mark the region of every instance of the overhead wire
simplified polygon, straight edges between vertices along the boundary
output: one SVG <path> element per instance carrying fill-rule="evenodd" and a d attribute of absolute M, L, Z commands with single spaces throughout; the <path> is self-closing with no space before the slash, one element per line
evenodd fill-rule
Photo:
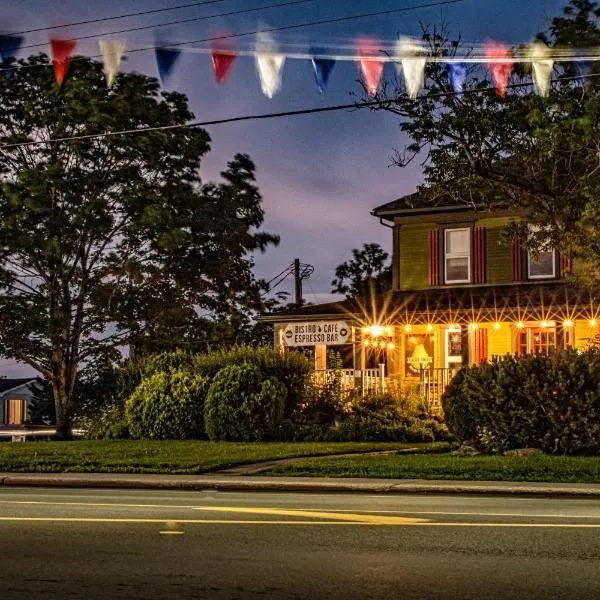
<path fill-rule="evenodd" d="M 392 103 L 391 99 L 386 99 L 313 108 L 233 117 L 198 122 L 104 132 L 95 134 L 87 134 L 42 140 L 36 140 L 0 145 L 0 150 L 32 146 L 46 145 L 65 142 L 86 140 L 170 130 L 203 127 L 245 121 L 260 120 L 347 110 L 353 110 L 386 105 Z M 441 93 L 416 97 L 415 102 L 460 95 L 454 92 L 439 92 Z M 470 95 L 497 91 L 493 85 L 482 89 L 462 90 L 461 95 Z M 515 89 L 534 86 L 532 81 L 506 85 L 506 89 Z M 553 79 L 551 83 L 556 83 L 582 79 L 578 76 L 561 77 Z M 587 79 L 600 76 L 600 74 L 591 74 L 586 76 Z"/>
<path fill-rule="evenodd" d="M 162 8 L 140 11 L 107 17 L 86 20 L 56 25 L 49 27 L 43 27 L 13 32 L 6 34 L 11 36 L 22 35 L 40 32 L 91 24 L 123 19 L 161 13 L 206 5 L 222 3 L 231 0 L 203 0 L 203 1 Z"/>
<path fill-rule="evenodd" d="M 436 0 L 438 1 L 412 6 L 406 6 L 387 10 L 346 16 L 275 27 L 238 33 L 225 34 L 197 40 L 170 43 L 159 46 L 155 45 L 129 50 L 128 54 L 156 49 L 158 47 L 171 48 L 199 43 L 244 37 L 261 33 L 270 33 L 287 30 L 296 29 L 325 24 L 329 24 L 414 10 L 464 2 L 466 0 Z M 315 0 L 290 0 L 288 2 L 210 15 L 166 23 L 123 29 L 118 31 L 68 38 L 73 41 L 79 41 L 137 31 L 157 28 L 227 16 L 235 15 L 263 10 L 288 6 L 310 2 Z M 21 49 L 26 49 L 46 46 L 45 42 L 22 46 Z M 95 55 L 94 58 L 101 56 Z"/>
<path fill-rule="evenodd" d="M 68 37 L 73 41 L 80 41 L 102 37 L 107 37 L 120 34 L 184 24 L 217 18 L 251 13 L 265 10 L 285 7 L 313 2 L 315 0 L 289 0 L 289 1 L 276 4 L 266 5 L 227 12 L 201 16 L 163 23 L 133 27 L 110 32 L 74 37 Z M 28 49 L 45 46 L 46 43 L 22 45 L 20 49 Z"/>

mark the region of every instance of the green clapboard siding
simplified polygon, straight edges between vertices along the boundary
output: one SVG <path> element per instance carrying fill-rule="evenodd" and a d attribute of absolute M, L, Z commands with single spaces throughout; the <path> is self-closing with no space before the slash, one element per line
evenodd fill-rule
<path fill-rule="evenodd" d="M 486 278 L 486 283 L 497 284 L 512 283 L 511 262 L 511 246 L 501 243 L 501 233 L 504 227 L 515 219 L 509 218 L 490 218 L 477 221 L 477 226 L 486 228 L 486 251 L 487 255 L 486 260 L 487 269 Z"/>
<path fill-rule="evenodd" d="M 434 224 L 420 224 L 414 225 L 402 225 L 400 232 L 399 256 L 400 276 L 400 290 L 413 289 L 423 289 L 429 287 L 429 231 L 438 227 Z"/>

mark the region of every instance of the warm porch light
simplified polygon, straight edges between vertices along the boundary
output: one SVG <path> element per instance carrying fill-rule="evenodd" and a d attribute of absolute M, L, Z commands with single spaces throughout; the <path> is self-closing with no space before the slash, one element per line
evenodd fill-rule
<path fill-rule="evenodd" d="M 542 329 L 544 329 L 548 327 L 549 323 L 546 321 L 541 321 L 541 323 L 540 324 Z"/>
<path fill-rule="evenodd" d="M 363 345 L 365 346 L 369 346 L 370 344 L 369 340 L 368 339 L 364 339 L 366 340 L 363 340 Z"/>
<path fill-rule="evenodd" d="M 407 324 L 406 326 L 405 324 L 404 330 L 406 333 L 410 333 L 412 330 L 412 329 L 411 325 Z"/>
<path fill-rule="evenodd" d="M 387 349 L 390 350 L 394 350 L 395 348 L 395 344 L 391 342 L 387 344 Z"/>
<path fill-rule="evenodd" d="M 516 323 L 516 328 L 519 329 L 523 329 L 524 327 L 524 323 L 521 321 L 520 321 Z"/>
<path fill-rule="evenodd" d="M 563 322 L 563 326 L 566 328 L 573 327 L 574 324 L 572 320 L 568 319 L 564 321 Z"/>
<path fill-rule="evenodd" d="M 468 326 L 468 328 L 469 330 L 474 331 L 478 328 L 478 324 L 476 323 L 470 323 Z"/>
<path fill-rule="evenodd" d="M 370 327 L 370 335 L 373 337 L 378 337 L 382 335 L 383 333 L 383 328 L 378 325 L 374 325 Z"/>
<path fill-rule="evenodd" d="M 590 319 L 589 322 L 590 327 L 594 328 L 595 327 L 597 326 L 597 320 L 595 319 Z"/>
<path fill-rule="evenodd" d="M 500 329 L 501 328 L 501 324 L 499 322 L 495 322 L 493 326 L 494 330 L 496 330 L 496 331 Z"/>
<path fill-rule="evenodd" d="M 431 324 L 427 324 L 426 328 L 428 332 L 434 331 L 433 330 L 433 325 Z"/>

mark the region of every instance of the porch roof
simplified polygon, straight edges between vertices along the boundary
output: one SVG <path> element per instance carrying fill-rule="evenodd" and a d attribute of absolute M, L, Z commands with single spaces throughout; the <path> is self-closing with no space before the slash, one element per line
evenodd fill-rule
<path fill-rule="evenodd" d="M 260 319 L 266 322 L 277 322 L 312 319 L 351 318 L 361 322 L 416 323 L 460 323 L 483 321 L 521 320 L 526 321 L 600 318 L 600 289 L 579 288 L 564 283 L 525 283 L 502 285 L 487 285 L 390 292 L 384 295 L 309 306 L 274 314 L 265 315 Z"/>

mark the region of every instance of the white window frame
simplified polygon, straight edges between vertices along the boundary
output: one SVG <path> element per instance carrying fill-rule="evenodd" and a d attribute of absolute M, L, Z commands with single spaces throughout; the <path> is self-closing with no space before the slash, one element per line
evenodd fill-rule
<path fill-rule="evenodd" d="M 444 229 L 444 284 L 471 283 L 472 277 L 471 273 L 472 253 L 471 227 L 461 227 L 459 228 L 452 228 Z M 446 251 L 448 246 L 447 239 L 448 233 L 455 232 L 457 231 L 467 231 L 468 235 L 468 249 L 467 253 L 454 253 L 450 254 Z M 448 273 L 447 265 L 448 259 L 457 258 L 464 258 L 467 257 L 467 267 L 468 277 L 465 279 L 448 279 L 447 271 Z"/>
<path fill-rule="evenodd" d="M 527 252 L 527 277 L 534 280 L 541 279 L 556 279 L 556 252 L 554 248 L 550 248 L 546 250 L 541 248 L 540 252 L 548 252 L 552 254 L 552 273 L 550 274 L 532 275 L 531 272 L 532 256 L 530 252 Z M 537 232 L 543 230 L 543 227 L 536 225 L 529 225 L 529 230 L 533 232 Z"/>

